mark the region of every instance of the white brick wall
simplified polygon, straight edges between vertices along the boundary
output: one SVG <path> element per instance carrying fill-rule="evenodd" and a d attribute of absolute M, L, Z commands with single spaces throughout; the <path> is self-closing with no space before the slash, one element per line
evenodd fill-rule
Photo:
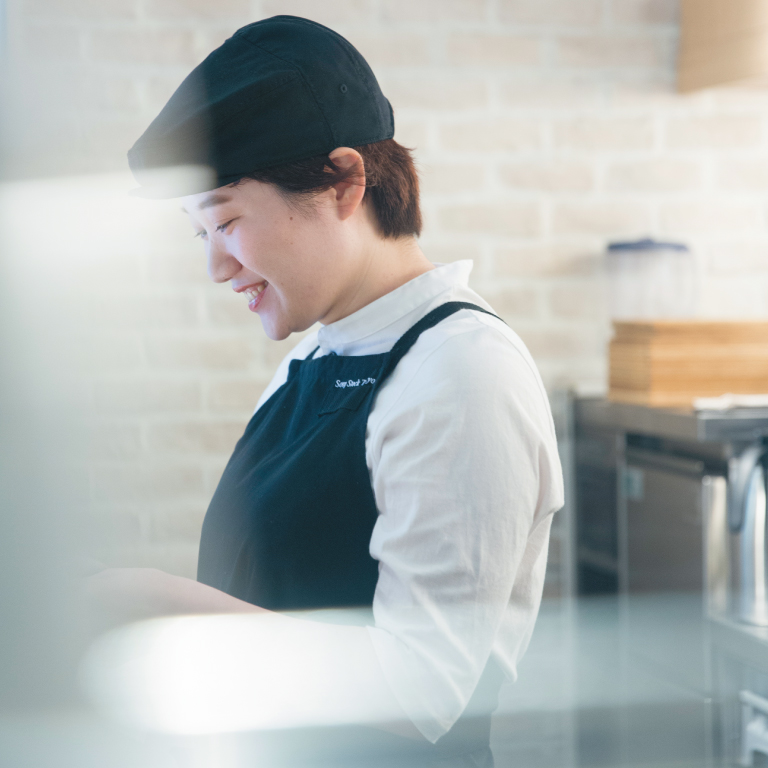
<path fill-rule="evenodd" d="M 397 139 L 415 148 L 423 176 L 424 250 L 434 261 L 475 258 L 474 284 L 529 343 L 548 386 L 604 387 L 608 325 L 601 290 L 601 255 L 607 239 L 653 236 L 681 239 L 694 247 L 701 280 L 704 313 L 716 316 L 764 316 L 768 310 L 768 97 L 765 91 L 723 90 L 680 96 L 674 90 L 677 2 L 664 0 L 218 0 L 11 0 L 12 43 L 19 68 L 19 104 L 35 85 L 26 122 L 16 130 L 11 170 L 30 174 L 124 169 L 126 151 L 193 64 L 241 24 L 275 13 L 297 13 L 333 25 L 367 55 L 396 111 Z M 158 245 L 146 253 L 105 252 L 110 264 L 89 271 L 111 294 L 83 301 L 82 313 L 100 326 L 104 351 L 97 357 L 93 401 L 103 421 L 97 430 L 94 490 L 102 511 L 122 517 L 122 558 L 192 572 L 199 521 L 229 451 L 275 365 L 291 344 L 266 342 L 257 321 L 223 287 L 206 284 L 202 259 L 181 221 L 153 218 Z"/>

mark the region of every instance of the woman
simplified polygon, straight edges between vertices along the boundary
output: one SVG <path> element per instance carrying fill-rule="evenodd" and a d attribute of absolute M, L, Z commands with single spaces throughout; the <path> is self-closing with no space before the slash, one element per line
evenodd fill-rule
<path fill-rule="evenodd" d="M 392 111 L 364 59 L 345 39 L 306 19 L 280 16 L 244 27 L 194 69 L 128 155 L 144 197 L 178 197 L 206 249 L 210 276 L 241 294 L 272 340 L 321 324 L 284 359 L 231 457 L 203 524 L 197 583 L 144 570 L 102 573 L 93 590 L 113 597 L 115 589 L 144 598 L 139 613 L 286 610 L 347 606 L 373 607 L 372 625 L 340 629 L 356 648 L 347 681 L 348 697 L 389 701 L 393 719 L 410 721 L 411 734 L 442 754 L 472 753 L 469 764 L 489 764 L 488 733 L 502 672 L 510 678 L 529 640 L 541 596 L 551 516 L 562 504 L 562 480 L 548 400 L 533 362 L 521 341 L 467 285 L 471 262 L 433 266 L 416 244 L 421 227 L 417 178 L 409 152 L 395 143 Z M 152 170 L 179 165 L 206 165 L 216 177 L 186 188 L 154 188 Z M 462 716 L 470 702 L 481 726 L 469 731 Z M 298 630 L 312 637 L 311 622 L 303 622 Z"/>

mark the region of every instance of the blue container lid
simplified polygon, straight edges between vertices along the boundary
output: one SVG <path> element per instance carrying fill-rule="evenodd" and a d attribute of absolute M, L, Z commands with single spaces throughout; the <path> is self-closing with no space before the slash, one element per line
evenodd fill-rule
<path fill-rule="evenodd" d="M 609 244 L 607 249 L 609 253 L 614 253 L 644 251 L 669 250 L 684 252 L 689 252 L 689 248 L 685 244 L 677 243 L 656 241 L 650 238 L 647 238 L 636 241 L 622 242 L 614 242 Z"/>

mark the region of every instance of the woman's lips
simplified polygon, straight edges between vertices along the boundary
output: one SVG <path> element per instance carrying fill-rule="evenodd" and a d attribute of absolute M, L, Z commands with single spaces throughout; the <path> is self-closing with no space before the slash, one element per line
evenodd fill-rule
<path fill-rule="evenodd" d="M 243 292 L 248 302 L 248 307 L 250 311 L 255 312 L 263 299 L 266 290 L 269 284 L 266 281 L 257 285 L 246 288 Z"/>

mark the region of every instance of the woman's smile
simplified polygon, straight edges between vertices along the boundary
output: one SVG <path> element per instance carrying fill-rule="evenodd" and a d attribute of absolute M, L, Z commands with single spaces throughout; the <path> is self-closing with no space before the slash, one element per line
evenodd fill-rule
<path fill-rule="evenodd" d="M 248 304 L 249 311 L 256 312 L 258 307 L 261 303 L 265 292 L 268 286 L 267 280 L 262 282 L 254 285 L 245 286 L 241 288 L 233 288 L 236 292 L 241 293 L 246 297 Z"/>

